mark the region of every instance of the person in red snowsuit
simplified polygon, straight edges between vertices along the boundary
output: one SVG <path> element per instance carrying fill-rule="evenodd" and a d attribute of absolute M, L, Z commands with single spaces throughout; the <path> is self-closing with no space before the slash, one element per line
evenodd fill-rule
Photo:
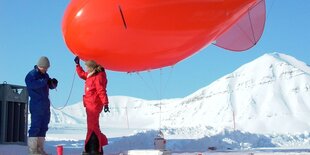
<path fill-rule="evenodd" d="M 86 109 L 87 119 L 87 133 L 85 142 L 85 146 L 84 150 L 83 155 L 99 155 L 103 154 L 102 147 L 108 144 L 107 137 L 103 134 L 101 132 L 99 125 L 99 116 L 104 107 L 104 112 L 109 112 L 108 101 L 108 97 L 106 92 L 107 80 L 105 71 L 103 67 L 99 65 L 94 61 L 90 60 L 85 62 L 86 67 L 88 71 L 86 73 L 80 65 L 80 60 L 78 56 L 74 60 L 76 64 L 76 71 L 81 79 L 85 80 L 85 93 L 83 96 L 83 104 Z"/>

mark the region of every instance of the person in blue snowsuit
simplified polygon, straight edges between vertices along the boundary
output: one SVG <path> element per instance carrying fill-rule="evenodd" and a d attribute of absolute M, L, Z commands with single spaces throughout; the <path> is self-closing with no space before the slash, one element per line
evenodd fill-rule
<path fill-rule="evenodd" d="M 31 114 L 31 122 L 29 131 L 28 144 L 28 151 L 30 155 L 45 155 L 47 154 L 44 149 L 44 145 L 46 133 L 48 130 L 48 125 L 50 121 L 50 106 L 49 93 L 49 89 L 56 89 L 58 82 L 55 78 L 50 78 L 47 72 L 48 68 L 50 67 L 50 63 L 47 57 L 42 56 L 32 70 L 26 75 L 25 80 L 26 85 L 30 99 L 29 110 Z"/>

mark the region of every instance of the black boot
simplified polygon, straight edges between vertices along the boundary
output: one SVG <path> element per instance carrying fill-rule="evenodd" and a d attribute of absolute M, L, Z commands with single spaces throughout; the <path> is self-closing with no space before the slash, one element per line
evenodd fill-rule
<path fill-rule="evenodd" d="M 99 141 L 95 133 L 93 132 L 90 137 L 85 147 L 85 152 L 82 153 L 84 154 L 83 155 L 99 155 L 103 155 L 102 147 L 100 150 L 101 150 L 99 153 L 98 149 L 99 151 Z M 85 154 L 84 153 L 88 153 L 86 154 Z"/>
<path fill-rule="evenodd" d="M 103 151 L 101 149 L 101 152 L 95 153 L 88 153 L 84 151 L 83 151 L 82 155 L 104 155 Z"/>
<path fill-rule="evenodd" d="M 89 155 L 89 153 L 88 153 L 84 151 L 83 151 L 82 155 Z"/>

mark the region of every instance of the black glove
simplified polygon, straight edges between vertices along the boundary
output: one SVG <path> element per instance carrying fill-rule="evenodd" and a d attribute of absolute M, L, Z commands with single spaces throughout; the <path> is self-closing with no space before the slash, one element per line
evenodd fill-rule
<path fill-rule="evenodd" d="M 80 59 L 77 55 L 74 59 L 74 61 L 78 66 L 80 63 Z"/>
<path fill-rule="evenodd" d="M 50 79 L 49 78 L 48 83 L 51 89 L 53 89 L 57 87 L 58 83 L 57 79 L 53 78 L 54 79 Z"/>
<path fill-rule="evenodd" d="M 51 81 L 54 86 L 57 87 L 58 83 L 58 80 L 54 78 L 51 80 Z"/>
<path fill-rule="evenodd" d="M 104 109 L 105 114 L 106 112 L 110 112 L 109 109 L 108 105 L 106 105 L 105 104 Z"/>

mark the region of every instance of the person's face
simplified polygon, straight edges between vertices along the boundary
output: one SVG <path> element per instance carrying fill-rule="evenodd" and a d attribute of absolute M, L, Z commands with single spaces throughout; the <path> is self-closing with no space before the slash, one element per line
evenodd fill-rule
<path fill-rule="evenodd" d="M 38 67 L 38 69 L 39 69 L 41 73 L 46 73 L 48 69 L 49 68 L 42 67 Z"/>
<path fill-rule="evenodd" d="M 86 65 L 87 72 L 89 73 L 93 71 L 94 69 L 90 67 L 89 67 Z"/>

